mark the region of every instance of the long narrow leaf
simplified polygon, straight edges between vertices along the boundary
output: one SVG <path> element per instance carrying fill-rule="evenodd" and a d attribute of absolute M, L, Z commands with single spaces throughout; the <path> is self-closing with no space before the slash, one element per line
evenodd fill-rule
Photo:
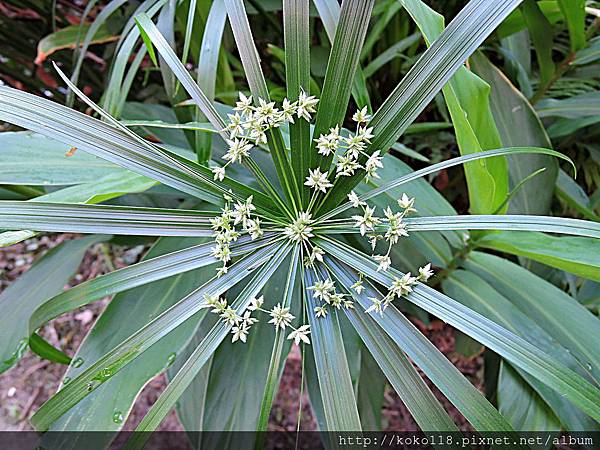
<path fill-rule="evenodd" d="M 457 427 L 434 396 L 405 354 L 397 345 L 380 327 L 373 317 L 355 309 L 345 309 L 346 314 L 385 375 L 415 419 L 421 430 L 458 431 Z M 352 278 L 351 273 L 336 261 L 329 259 L 326 264 L 341 285 L 347 288 L 353 285 L 356 280 Z M 368 292 L 372 288 L 368 287 L 364 296 L 358 295 L 353 289 L 347 289 L 354 299 L 362 304 L 367 296 L 373 294 Z"/>
<path fill-rule="evenodd" d="M 20 201 L 0 201 L 0 218 L 3 228 L 14 229 L 31 229 L 37 231 L 51 231 L 85 233 L 101 233 L 135 235 L 176 236 L 204 236 L 208 237 L 213 234 L 210 223 L 210 217 L 215 213 L 190 211 L 98 205 L 77 205 Z"/>
<path fill-rule="evenodd" d="M 260 60 L 248 20 L 243 0 L 224 0 L 242 63 L 255 103 L 261 98 L 267 102 L 270 97 L 260 64 Z M 272 158 L 275 165 L 280 183 L 289 202 L 294 206 L 294 210 L 298 210 L 299 205 L 295 203 L 300 201 L 300 190 L 288 157 L 280 128 L 271 128 L 268 133 L 268 143 Z"/>
<path fill-rule="evenodd" d="M 563 366 L 531 344 L 490 320 L 448 297 L 427 286 L 419 284 L 406 299 L 436 316 L 487 346 L 514 364 L 565 396 L 595 420 L 600 420 L 600 390 L 577 374 Z M 377 272 L 377 264 L 370 258 L 331 240 L 319 240 L 319 245 L 326 251 L 343 260 L 375 281 L 389 287 L 395 278 L 404 276 L 401 272 L 391 269 L 386 272 Z"/>
<path fill-rule="evenodd" d="M 511 431 L 512 429 L 506 421 L 485 398 L 432 343 L 427 340 L 405 316 L 391 304 L 382 315 L 374 314 L 370 316 L 372 321 L 384 330 L 387 334 L 425 373 L 432 381 L 461 412 L 478 431 L 498 431 L 502 430 Z M 421 420 L 433 421 L 447 430 L 453 430 L 452 425 L 442 411 L 433 408 L 420 414 Z M 370 306 L 369 297 L 382 298 L 381 294 L 369 283 L 365 282 L 365 292 L 358 296 L 355 292 L 351 293 L 363 310 Z M 329 257 L 327 263 L 335 266 L 339 272 L 343 273 L 345 285 L 357 277 L 357 273 Z M 418 411 L 417 404 L 412 407 Z M 366 314 L 359 310 L 357 314 Z"/>
<path fill-rule="evenodd" d="M 507 215 L 502 216 L 492 215 L 467 215 L 465 216 L 442 216 L 405 218 L 404 222 L 408 231 L 433 231 L 456 230 L 495 230 L 518 231 L 533 231 L 554 233 L 595 238 L 600 238 L 600 224 L 596 222 L 549 216 Z M 360 230 L 353 226 L 353 221 L 321 226 L 320 229 L 328 234 L 349 234 L 356 233 Z M 376 226 L 375 230 L 385 232 L 385 226 Z M 485 238 L 481 246 L 485 246 Z M 493 243 L 493 236 L 489 240 Z"/>
<path fill-rule="evenodd" d="M 345 0 L 342 4 L 339 21 L 336 28 L 335 37 L 328 63 L 314 130 L 315 138 L 337 125 L 341 125 L 345 116 L 356 71 L 360 61 L 360 55 L 368 27 L 374 0 Z M 334 155 L 324 157 L 318 154 L 313 143 L 313 150 L 311 154 L 310 167 L 320 166 L 322 170 L 328 170 Z"/>
<path fill-rule="evenodd" d="M 467 6 L 461 11 L 415 64 L 373 117 L 371 124 L 374 128 L 371 151 L 380 150 L 384 151 L 390 148 L 398 138 L 424 109 L 467 58 L 492 32 L 522 0 L 471 0 Z M 324 203 L 323 208 L 335 207 L 336 199 L 349 193 L 364 176 L 364 171 L 359 171 L 351 177 L 343 177 L 330 192 L 329 199 Z"/>
<path fill-rule="evenodd" d="M 322 431 L 361 431 L 361 425 L 349 371 L 347 358 L 341 333 L 337 311 L 333 310 L 326 318 L 317 318 L 313 312 L 317 305 L 312 290 L 307 289 L 317 281 L 317 274 L 311 270 L 304 270 L 304 292 L 311 332 L 312 349 L 317 370 L 318 380 L 327 428 Z"/>
<path fill-rule="evenodd" d="M 228 273 L 219 278 L 212 279 L 188 295 L 110 351 L 101 357 L 50 399 L 32 416 L 31 423 L 38 431 L 44 431 L 68 410 L 104 383 L 109 381 L 112 376 L 140 355 L 143 351 L 147 349 L 178 326 L 193 316 L 205 306 L 205 295 L 220 295 L 248 276 L 256 267 L 265 263 L 276 251 L 276 245 L 271 245 L 252 254 L 230 267 Z"/>
<path fill-rule="evenodd" d="M 308 93 L 310 84 L 310 56 L 309 15 L 309 0 L 284 0 L 283 5 L 286 74 L 287 96 L 293 102 L 297 100 L 302 90 Z M 289 125 L 290 134 L 291 160 L 292 166 L 295 170 L 295 176 L 297 181 L 303 180 L 308 172 L 311 148 L 310 137 L 310 124 L 304 120 L 298 120 Z"/>
<path fill-rule="evenodd" d="M 231 326 L 224 321 L 219 321 L 209 332 L 169 384 L 139 424 L 134 435 L 128 442 L 125 448 L 130 450 L 143 448 L 146 440 L 150 437 L 149 431 L 154 431 L 169 412 L 184 391 L 230 331 Z M 269 261 L 261 268 L 235 300 L 231 306 L 240 316 L 250 303 L 254 299 L 288 254 L 292 247 L 287 243 L 283 243 Z"/>
<path fill-rule="evenodd" d="M 399 186 L 410 181 L 417 179 L 440 170 L 480 159 L 500 156 L 512 154 L 523 154 L 534 153 L 551 155 L 565 160 L 571 163 L 575 169 L 573 162 L 567 157 L 561 153 L 548 149 L 533 147 L 512 147 L 486 151 L 465 155 L 432 165 L 400 177 L 393 181 L 384 184 L 375 189 L 371 190 L 360 196 L 361 200 L 365 201 Z M 353 206 L 349 201 L 343 204 L 321 216 L 319 220 L 324 220 L 335 216 L 347 210 Z"/>
<path fill-rule="evenodd" d="M 80 284 L 49 299 L 32 313 L 29 319 L 29 329 L 31 333 L 50 320 L 101 298 L 196 269 L 216 264 L 216 259 L 211 254 L 211 250 L 214 246 L 213 241 L 202 244 L 142 261 L 138 263 L 95 278 Z M 243 237 L 231 246 L 232 257 L 236 257 L 258 249 L 264 245 L 268 245 L 270 239 L 255 241 Z"/>

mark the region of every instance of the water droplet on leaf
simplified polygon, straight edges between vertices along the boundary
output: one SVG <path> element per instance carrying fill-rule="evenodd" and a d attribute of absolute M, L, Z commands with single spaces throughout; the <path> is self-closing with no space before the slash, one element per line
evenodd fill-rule
<path fill-rule="evenodd" d="M 170 367 L 175 361 L 177 356 L 175 352 L 173 352 L 169 354 L 167 360 L 167 367 Z"/>
<path fill-rule="evenodd" d="M 113 422 L 117 424 L 121 424 L 123 421 L 123 415 L 121 411 L 115 411 L 112 418 Z"/>
<path fill-rule="evenodd" d="M 74 360 L 73 361 L 72 366 L 75 368 L 77 368 L 83 365 L 84 361 L 81 357 L 79 357 Z"/>

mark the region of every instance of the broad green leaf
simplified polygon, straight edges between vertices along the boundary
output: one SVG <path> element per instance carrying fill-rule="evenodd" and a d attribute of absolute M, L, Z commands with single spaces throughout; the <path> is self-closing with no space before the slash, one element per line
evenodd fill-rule
<path fill-rule="evenodd" d="M 520 90 L 526 98 L 530 98 L 533 94 L 533 90 L 531 82 L 532 65 L 531 62 L 531 45 L 529 31 L 525 29 L 519 32 L 500 40 L 500 45 L 499 50 L 505 58 L 506 75 L 510 78 L 516 81 Z"/>
<path fill-rule="evenodd" d="M 406 299 L 438 317 L 486 346 L 502 356 L 514 365 L 529 373 L 570 400 L 582 410 L 596 420 L 600 420 L 600 390 L 580 376 L 556 361 L 536 347 L 503 327 L 452 299 L 427 286 L 419 284 Z M 367 256 L 335 241 L 318 239 L 317 243 L 326 251 L 350 265 L 378 283 L 388 286 L 392 284 L 394 277 L 400 278 L 403 274 L 391 268 L 386 272 L 377 272 L 377 263 Z"/>
<path fill-rule="evenodd" d="M 539 102 L 536 106 L 536 111 L 540 117 L 546 117 L 577 118 L 600 115 L 600 91 L 595 91 L 560 100 L 556 99 L 546 99 Z"/>
<path fill-rule="evenodd" d="M 39 65 L 43 63 L 50 55 L 57 51 L 65 49 L 73 49 L 81 43 L 77 41 L 81 31 L 86 32 L 93 26 L 85 24 L 85 25 L 71 25 L 56 31 L 42 38 L 38 43 L 35 63 Z M 94 44 L 101 44 L 117 40 L 119 36 L 114 34 L 106 24 L 102 24 L 96 31 L 89 43 Z"/>
<path fill-rule="evenodd" d="M 571 51 L 576 51 L 586 47 L 586 26 L 585 19 L 586 13 L 585 8 L 586 4 L 585 0 L 558 0 L 558 3 L 561 10 L 565 17 L 569 34 Z"/>
<path fill-rule="evenodd" d="M 84 152 L 78 152 L 70 146 L 31 132 L 2 132 L 0 136 L 0 184 L 54 185 L 70 185 L 94 182 L 103 177 L 110 175 L 117 174 L 122 177 L 126 176 L 127 171 L 115 165 Z"/>
<path fill-rule="evenodd" d="M 569 206 L 577 211 L 587 219 L 596 221 L 600 221 L 600 217 L 594 212 L 590 199 L 580 185 L 561 169 L 560 168 L 556 186 L 556 192 L 557 196 L 566 202 Z"/>
<path fill-rule="evenodd" d="M 589 375 L 575 358 L 549 334 L 537 324 L 535 318 L 525 314 L 481 278 L 471 272 L 457 270 L 452 273 L 450 277 L 443 282 L 444 291 L 466 306 L 505 327 L 534 345 L 567 367 L 585 377 L 589 379 Z M 586 415 L 574 406 L 562 396 L 523 370 L 517 369 L 520 375 L 534 388 L 536 392 L 557 414 L 566 429 L 573 430 L 587 429 L 588 430 L 597 429 L 598 425 Z M 517 428 L 522 430 L 528 428 Z"/>
<path fill-rule="evenodd" d="M 207 311 L 203 310 L 184 324 L 168 334 L 112 378 L 110 382 L 100 386 L 95 394 L 85 398 L 53 424 L 49 431 L 79 431 L 83 432 L 104 431 L 100 434 L 79 433 L 75 435 L 60 433 L 48 433 L 42 442 L 50 448 L 74 449 L 78 448 L 103 449 L 110 443 L 116 432 L 122 428 L 139 394 L 147 382 L 163 371 L 179 357 L 181 350 L 194 333 L 199 321 Z M 212 277 L 212 267 L 207 269 L 196 269 L 139 287 L 114 297 L 92 328 L 79 348 L 72 363 L 63 380 L 65 386 L 69 380 L 76 377 L 100 357 L 192 291 L 198 285 Z M 182 252 L 201 241 L 197 238 L 161 238 L 144 257 L 144 261 L 151 260 L 176 252 Z"/>
<path fill-rule="evenodd" d="M 504 146 L 533 146 L 551 148 L 551 144 L 541 123 L 535 112 L 527 100 L 510 82 L 505 76 L 480 53 L 475 53 L 471 59 L 472 67 L 477 73 L 491 85 L 491 108 Z M 552 187 L 556 180 L 558 165 L 554 158 L 541 154 L 508 156 L 509 164 L 510 190 L 514 189 L 517 184 L 543 167 L 547 170 L 525 183 L 513 197 L 508 210 L 509 213 L 544 214 L 548 212 L 553 196 Z"/>
<path fill-rule="evenodd" d="M 545 432 L 551 431 L 560 431 L 560 423 L 552 411 L 543 401 L 539 396 L 509 364 L 502 362 L 499 375 L 497 397 L 499 410 L 511 423 L 515 429 Z M 536 448 L 550 448 L 542 446 Z"/>
<path fill-rule="evenodd" d="M 0 355 L 0 374 L 17 363 L 27 349 L 30 334 L 27 325 L 28 319 L 31 312 L 49 298 L 60 292 L 77 270 L 86 251 L 91 245 L 106 240 L 107 236 L 91 236 L 86 238 L 68 241 L 50 250 L 17 280 L 4 290 L 0 296 L 0 334 L 3 345 Z"/>
<path fill-rule="evenodd" d="M 596 281 L 600 281 L 600 240 L 591 238 L 575 237 L 557 237 L 542 233 L 504 231 L 506 232 L 491 233 L 476 241 L 478 246 L 529 258 L 550 266 L 558 268 L 582 277 Z"/>
<path fill-rule="evenodd" d="M 135 431 L 142 432 L 154 431 L 189 385 L 223 340 L 230 332 L 232 326 L 223 321 L 219 321 L 209 332 L 161 394 L 137 427 Z M 266 263 L 261 267 L 242 291 L 232 303 L 232 307 L 240 315 L 245 311 L 249 304 L 258 294 L 266 283 L 286 257 L 291 249 L 287 243 L 283 243 Z M 142 449 L 146 440 L 150 437 L 150 433 L 135 433 L 127 443 L 125 449 Z"/>
<path fill-rule="evenodd" d="M 553 36 L 552 27 L 549 21 L 543 13 L 536 0 L 525 0 L 522 5 L 521 10 L 523 17 L 528 29 L 536 53 L 539 70 L 540 86 L 546 86 L 550 83 L 555 71 L 555 66 L 552 58 L 553 46 Z"/>
<path fill-rule="evenodd" d="M 596 317 L 569 295 L 525 269 L 499 257 L 478 252 L 470 254 L 464 265 L 469 270 L 475 273 L 485 280 L 500 293 L 528 316 L 534 318 L 537 324 L 566 348 L 579 360 L 582 366 L 593 375 L 597 381 L 600 377 L 600 351 L 596 343 L 600 338 L 600 325 Z"/>
<path fill-rule="evenodd" d="M 352 384 L 343 340 L 340 328 L 337 310 L 332 309 L 326 318 L 318 318 L 314 315 L 313 311 L 317 304 L 312 291 L 308 289 L 319 279 L 317 274 L 312 270 L 304 270 L 304 299 L 306 305 L 311 332 L 311 347 L 317 372 L 319 388 L 325 420 L 323 431 L 361 431 L 361 425 Z"/>
<path fill-rule="evenodd" d="M 202 285 L 152 320 L 146 325 L 99 358 L 65 386 L 55 395 L 40 407 L 31 419 L 32 425 L 39 430 L 46 430 L 69 410 L 105 383 L 162 338 L 192 317 L 205 307 L 205 295 L 220 295 L 248 276 L 256 267 L 263 264 L 272 257 L 276 249 L 273 245 L 256 251 L 256 252 L 240 260 L 230 267 L 228 273 L 219 278 L 215 277 Z"/>
<path fill-rule="evenodd" d="M 527 26 L 523 17 L 522 11 L 520 8 L 514 10 L 503 22 L 498 28 L 497 35 L 502 38 L 509 36 L 526 28 Z M 544 15 L 551 24 L 555 24 L 563 19 L 563 15 L 556 0 L 538 0 L 538 5 Z"/>
<path fill-rule="evenodd" d="M 444 95 L 454 126 L 457 142 L 462 155 L 474 153 L 501 147 L 502 145 L 490 108 L 489 102 L 490 86 L 464 67 L 460 67 L 443 90 Z M 477 214 L 494 213 L 502 208 L 502 203 L 508 194 L 508 168 L 505 159 L 497 158 L 464 164 L 470 203 L 470 210 Z M 403 5 L 421 30 L 428 45 L 435 41 L 444 30 L 444 18 L 419 0 L 402 0 Z"/>

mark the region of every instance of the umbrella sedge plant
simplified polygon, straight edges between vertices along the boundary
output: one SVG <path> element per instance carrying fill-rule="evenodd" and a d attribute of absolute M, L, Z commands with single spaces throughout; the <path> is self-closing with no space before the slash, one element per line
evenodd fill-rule
<path fill-rule="evenodd" d="M 170 70 L 210 123 L 206 130 L 225 142 L 226 154 L 196 163 L 139 136 L 86 97 L 57 67 L 57 71 L 76 96 L 96 112 L 100 120 L 19 90 L 0 86 L 0 119 L 48 136 L 171 187 L 197 199 L 203 209 L 166 209 L 84 204 L 0 201 L 0 218 L 3 229 L 124 235 L 202 237 L 208 242 L 159 256 L 96 278 L 53 297 L 31 313 L 29 328 L 31 336 L 51 319 L 103 297 L 197 268 L 217 267 L 213 276 L 108 352 L 88 364 L 33 415 L 31 421 L 37 430 L 45 431 L 71 409 L 179 326 L 195 317 L 212 324 L 138 426 L 137 431 L 154 431 L 225 339 L 243 347 L 258 322 L 271 323 L 275 337 L 256 428 L 265 431 L 279 378 L 285 340 L 310 349 L 317 375 L 313 392 L 319 393 L 326 431 L 361 430 L 362 426 L 341 327 L 342 320 L 349 322 L 423 430 L 459 430 L 412 365 L 418 365 L 478 431 L 510 431 L 511 425 L 407 319 L 401 309 L 405 303 L 412 303 L 470 336 L 560 394 L 594 420 L 600 421 L 600 389 L 515 333 L 426 284 L 437 272 L 431 264 L 424 264 L 414 273 L 397 271 L 392 249 L 412 233 L 455 230 L 516 230 L 553 233 L 599 239 L 600 227 L 597 223 L 557 217 L 518 215 L 412 216 L 420 207 L 420 200 L 403 193 L 382 207 L 373 202 L 410 182 L 448 167 L 518 154 L 536 153 L 567 159 L 551 149 L 528 147 L 499 148 L 456 157 L 369 188 L 383 166 L 385 153 L 477 47 L 520 2 L 515 0 L 472 0 L 420 58 L 379 109 L 371 113 L 366 106 L 347 113 L 359 59 L 374 1 L 370 0 L 344 0 L 320 98 L 309 91 L 309 62 L 308 0 L 283 0 L 287 96 L 281 103 L 271 101 L 242 0 L 224 0 L 249 87 L 228 114 L 221 114 L 189 73 L 149 16 L 140 13 L 135 19 L 152 61 Z M 284 272 L 286 281 L 273 307 L 265 307 L 264 287 L 275 274 Z M 255 181 L 251 186 L 236 179 L 236 165 L 252 173 Z M 258 163 L 254 155 L 267 149 L 273 171 Z M 142 448 L 148 434 L 133 434 L 128 448 Z M 353 126 L 342 127 L 348 113 Z"/>

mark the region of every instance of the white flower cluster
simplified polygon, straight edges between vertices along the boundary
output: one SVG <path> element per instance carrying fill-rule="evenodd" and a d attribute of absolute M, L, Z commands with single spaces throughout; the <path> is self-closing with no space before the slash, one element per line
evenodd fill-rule
<path fill-rule="evenodd" d="M 316 112 L 315 107 L 318 102 L 316 97 L 308 95 L 302 90 L 297 101 L 290 102 L 287 98 L 283 100 L 281 109 L 277 108 L 275 102 L 269 102 L 261 98 L 258 99 L 259 106 L 253 106 L 253 96 L 246 97 L 243 93 L 239 93 L 239 98 L 234 109 L 235 113 L 228 115 L 229 121 L 225 130 L 230 134 L 227 140 L 228 150 L 223 158 L 228 162 L 223 166 L 213 168 L 214 179 L 221 181 L 225 178 L 225 170 L 228 165 L 234 163 L 240 163 L 248 156 L 251 149 L 255 146 L 267 143 L 267 130 L 276 128 L 286 123 L 295 123 L 295 117 L 310 121 L 312 116 Z"/>
<path fill-rule="evenodd" d="M 322 134 L 315 140 L 318 153 L 324 156 L 336 155 L 336 178 L 343 176 L 352 176 L 358 169 L 364 169 L 367 173 L 367 178 L 378 178 L 377 169 L 383 167 L 381 152 L 377 150 L 371 154 L 366 153 L 367 147 L 371 142 L 373 128 L 367 126 L 370 118 L 365 107 L 355 113 L 352 118 L 357 124 L 356 132 L 346 137 L 341 135 L 338 126 L 331 128 L 328 134 Z M 309 172 L 305 185 L 326 193 L 327 188 L 332 186 L 325 175 L 320 173 L 319 168 Z M 359 162 L 362 156 L 366 160 L 363 165 Z"/>
<path fill-rule="evenodd" d="M 315 317 L 325 317 L 328 312 L 327 308 L 330 306 L 339 309 L 342 307 L 349 309 L 353 309 L 354 305 L 352 301 L 347 299 L 347 294 L 337 292 L 334 282 L 329 278 L 323 281 L 318 281 L 308 289 L 313 291 L 313 298 L 320 300 L 322 304 L 314 308 Z"/>
<path fill-rule="evenodd" d="M 224 196 L 226 202 L 221 215 L 210 219 L 215 238 L 215 245 L 212 249 L 211 255 L 224 264 L 218 270 L 216 275 L 220 276 L 227 273 L 227 264 L 231 259 L 231 253 L 230 244 L 238 239 L 241 234 L 235 227 L 241 223 L 242 230 L 250 235 L 252 240 L 256 239 L 263 235 L 260 219 L 257 217 L 252 217 L 251 213 L 257 208 L 252 204 L 253 196 L 248 197 L 245 202 L 237 201 L 231 209 L 233 198 L 228 195 Z"/>
<path fill-rule="evenodd" d="M 377 271 L 386 271 L 391 265 L 390 253 L 393 246 L 399 241 L 400 237 L 408 236 L 406 225 L 403 221 L 404 217 L 411 212 L 417 212 L 413 206 L 415 199 L 409 197 L 404 193 L 397 202 L 402 211 L 395 212 L 388 206 L 384 211 L 384 218 L 375 216 L 375 207 L 371 207 L 367 206 L 366 202 L 362 201 L 356 193 L 353 191 L 347 196 L 353 207 L 362 209 L 362 215 L 353 215 L 352 218 L 355 222 L 354 227 L 358 228 L 362 236 L 367 236 L 374 252 L 379 240 L 385 240 L 388 244 L 388 248 L 386 254 L 377 254 L 371 255 L 379 265 Z M 386 230 L 384 235 L 375 233 L 376 226 L 381 224 L 386 224 Z"/>
<path fill-rule="evenodd" d="M 251 300 L 250 304 L 242 314 L 238 315 L 235 309 L 230 306 L 225 298 L 221 299 L 216 295 L 205 295 L 205 301 L 204 308 L 211 308 L 211 312 L 219 315 L 220 319 L 226 324 L 231 326 L 232 342 L 240 341 L 246 343 L 251 326 L 259 321 L 259 320 L 252 316 L 252 312 L 259 311 L 267 314 L 272 318 L 267 322 L 274 325 L 275 329 L 285 330 L 288 326 L 294 330 L 288 335 L 287 339 L 293 339 L 297 346 L 301 341 L 310 345 L 310 340 L 308 336 L 310 333 L 310 325 L 303 325 L 296 328 L 290 323 L 296 318 L 289 312 L 291 308 L 282 306 L 279 303 L 270 311 L 263 309 L 264 299 L 262 295 Z"/>
<path fill-rule="evenodd" d="M 409 294 L 413 289 L 412 287 L 420 281 L 426 282 L 433 274 L 431 268 L 431 264 L 427 264 L 426 266 L 419 268 L 419 276 L 413 277 L 409 271 L 400 278 L 394 276 L 391 286 L 389 286 L 387 295 L 381 299 L 374 297 L 368 297 L 372 302 L 371 306 L 364 311 L 367 312 L 376 312 L 383 316 L 383 313 L 388 306 L 395 298 L 399 298 L 403 295 Z"/>

